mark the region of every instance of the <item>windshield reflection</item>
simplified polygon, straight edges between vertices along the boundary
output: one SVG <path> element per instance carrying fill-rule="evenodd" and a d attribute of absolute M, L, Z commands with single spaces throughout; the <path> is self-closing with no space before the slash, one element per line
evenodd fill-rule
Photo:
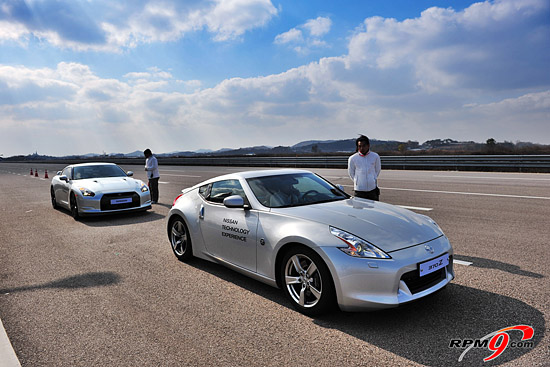
<path fill-rule="evenodd" d="M 347 195 L 331 184 L 320 177 L 311 173 L 299 173 L 297 174 L 275 175 L 247 179 L 249 186 L 260 203 L 265 206 L 271 208 L 281 208 L 315 204 L 339 200 L 348 199 Z"/>
<path fill-rule="evenodd" d="M 119 166 L 115 165 L 93 165 L 91 166 L 82 166 L 74 167 L 73 178 L 74 180 L 95 178 L 118 177 L 127 177 L 127 175 Z"/>

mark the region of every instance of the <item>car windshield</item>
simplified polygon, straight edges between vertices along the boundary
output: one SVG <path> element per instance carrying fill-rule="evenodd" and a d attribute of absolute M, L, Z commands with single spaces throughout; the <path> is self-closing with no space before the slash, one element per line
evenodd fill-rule
<path fill-rule="evenodd" d="M 347 194 L 344 193 L 317 175 L 310 173 L 299 173 L 293 174 L 267 176 L 247 179 L 249 186 L 260 203 L 266 207 L 275 208 L 291 207 L 340 200 L 348 198 Z"/>
<path fill-rule="evenodd" d="M 127 177 L 127 175 L 119 166 L 115 165 L 91 165 L 89 166 L 80 166 L 74 167 L 73 178 L 74 180 L 95 178 L 116 177 Z"/>

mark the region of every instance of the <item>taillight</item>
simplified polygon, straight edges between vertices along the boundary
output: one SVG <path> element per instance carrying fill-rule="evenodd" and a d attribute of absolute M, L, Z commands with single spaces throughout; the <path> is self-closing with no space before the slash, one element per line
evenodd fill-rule
<path fill-rule="evenodd" d="M 174 206 L 179 198 L 184 195 L 183 194 L 183 193 L 179 195 L 174 199 L 172 206 Z"/>

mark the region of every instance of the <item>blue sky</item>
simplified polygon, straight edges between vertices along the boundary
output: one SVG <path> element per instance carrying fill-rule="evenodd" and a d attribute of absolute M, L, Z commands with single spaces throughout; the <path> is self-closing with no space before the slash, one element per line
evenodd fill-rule
<path fill-rule="evenodd" d="M 292 145 L 302 140 L 352 138 L 362 133 L 376 139 L 427 141 L 438 137 L 482 142 L 491 137 L 499 141 L 530 141 L 550 145 L 550 3 L 546 0 L 456 1 L 336 1 L 271 0 L 154 1 L 0 0 L 0 154 L 7 156 L 33 153 L 59 155 L 98 152 L 128 152 L 149 147 L 157 153 L 185 150 L 232 148 L 259 145 Z"/>

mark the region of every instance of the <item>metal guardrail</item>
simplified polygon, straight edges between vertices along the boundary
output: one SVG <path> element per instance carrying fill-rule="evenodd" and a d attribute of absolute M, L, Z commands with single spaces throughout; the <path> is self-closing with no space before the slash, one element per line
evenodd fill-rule
<path fill-rule="evenodd" d="M 491 171 L 530 172 L 550 172 L 550 155 L 463 155 L 419 156 L 381 156 L 382 169 L 435 170 L 468 170 Z M 346 168 L 349 155 L 340 156 L 272 157 L 244 156 L 235 157 L 231 156 L 209 157 L 158 157 L 160 165 L 215 166 L 271 167 L 322 168 Z M 120 164 L 133 164 L 140 165 L 144 164 L 144 158 L 95 157 L 90 159 L 80 160 L 59 159 L 44 161 L 24 161 L 30 163 L 60 163 L 65 164 L 78 163 L 84 161 L 99 161 L 112 162 Z"/>
<path fill-rule="evenodd" d="M 481 170 L 550 172 L 550 155 L 496 155 L 488 156 L 460 155 L 450 156 L 381 156 L 382 169 L 427 169 L 462 170 Z M 159 158 L 163 164 L 186 165 L 246 166 L 255 167 L 291 167 L 304 168 L 308 167 L 325 168 L 346 168 L 349 156 L 288 157 L 208 157 L 186 158 Z"/>

